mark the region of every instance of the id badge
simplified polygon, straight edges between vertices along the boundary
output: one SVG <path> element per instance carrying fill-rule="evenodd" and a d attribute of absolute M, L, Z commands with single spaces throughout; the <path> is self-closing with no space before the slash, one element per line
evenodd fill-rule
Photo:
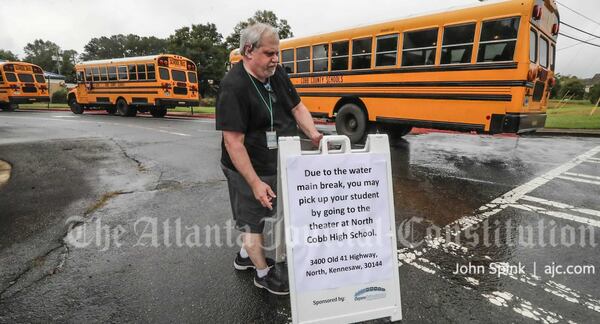
<path fill-rule="evenodd" d="M 276 131 L 267 131 L 266 133 L 266 137 L 267 145 L 268 149 L 277 149 L 278 145 L 277 140 L 277 136 Z"/>

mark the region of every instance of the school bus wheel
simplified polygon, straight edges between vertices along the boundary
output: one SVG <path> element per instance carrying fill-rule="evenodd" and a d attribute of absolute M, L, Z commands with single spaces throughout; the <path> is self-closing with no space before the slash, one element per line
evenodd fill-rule
<path fill-rule="evenodd" d="M 13 111 L 18 108 L 18 105 L 16 104 L 7 103 L 5 104 L 0 104 L 0 108 L 4 111 L 12 112 Z"/>
<path fill-rule="evenodd" d="M 161 118 L 165 116 L 167 112 L 167 109 L 164 107 L 154 107 L 150 109 L 150 111 L 151 115 L 156 118 Z"/>
<path fill-rule="evenodd" d="M 116 106 L 111 106 L 106 108 L 106 112 L 110 115 L 115 115 L 117 111 L 117 110 Z"/>
<path fill-rule="evenodd" d="M 136 108 L 129 105 L 127 103 L 123 98 L 121 98 L 117 100 L 116 105 L 117 110 L 121 116 L 126 117 L 135 117 L 137 113 L 137 109 Z"/>
<path fill-rule="evenodd" d="M 336 116 L 336 130 L 339 135 L 347 135 L 352 143 L 359 143 L 365 136 L 367 125 L 367 117 L 360 107 L 352 103 L 348 103 L 341 107 Z"/>
<path fill-rule="evenodd" d="M 84 108 L 79 104 L 77 102 L 75 97 L 71 97 L 69 100 L 69 106 L 71 110 L 74 114 L 82 114 L 84 110 Z"/>

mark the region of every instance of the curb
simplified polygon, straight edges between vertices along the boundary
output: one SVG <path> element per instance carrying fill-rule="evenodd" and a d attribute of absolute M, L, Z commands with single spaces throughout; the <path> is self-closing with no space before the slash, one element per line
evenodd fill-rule
<path fill-rule="evenodd" d="M 522 136 L 553 136 L 570 137 L 568 136 L 575 137 L 600 137 L 600 130 L 590 129 L 543 129 L 536 132 L 537 133 L 529 134 L 525 134 Z"/>

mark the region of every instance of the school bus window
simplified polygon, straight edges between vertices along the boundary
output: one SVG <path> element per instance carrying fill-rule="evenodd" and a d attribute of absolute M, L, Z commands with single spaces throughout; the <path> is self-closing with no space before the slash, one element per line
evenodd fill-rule
<path fill-rule="evenodd" d="M 94 67 L 93 69 L 92 67 L 93 75 L 93 81 L 98 82 L 96 81 L 100 81 L 99 67 L 98 69 L 98 67 Z"/>
<path fill-rule="evenodd" d="M 478 55 L 478 62 L 512 61 L 514 56 L 519 26 L 519 17 L 510 18 L 492 21 L 483 22 Z"/>
<path fill-rule="evenodd" d="M 155 65 L 153 64 L 147 64 L 147 70 L 148 80 L 154 80 L 156 79 L 155 72 Z"/>
<path fill-rule="evenodd" d="M 137 72 L 138 80 L 145 80 L 147 79 L 146 74 L 146 66 L 143 64 L 138 64 L 137 67 Z"/>
<path fill-rule="evenodd" d="M 349 41 L 343 41 L 341 42 L 332 43 L 332 55 L 331 70 L 334 71 L 344 70 L 348 70 L 349 54 Z"/>
<path fill-rule="evenodd" d="M 396 65 L 397 61 L 398 35 L 394 34 L 395 35 L 389 35 L 381 36 L 377 37 L 376 54 L 376 66 L 392 66 Z"/>
<path fill-rule="evenodd" d="M 475 31 L 475 23 L 462 25 L 446 27 L 444 29 L 441 60 L 440 64 L 466 64 L 471 62 L 472 53 Z"/>
<path fill-rule="evenodd" d="M 549 45 L 548 40 L 543 37 L 540 37 L 540 50 L 539 48 L 540 65 L 544 67 L 548 67 L 548 61 L 549 63 L 548 56 L 548 47 Z"/>
<path fill-rule="evenodd" d="M 118 69 L 118 76 L 119 80 L 127 80 L 128 78 L 127 67 L 125 66 L 119 66 Z"/>
<path fill-rule="evenodd" d="M 103 67 L 100 67 L 100 80 L 103 81 L 107 81 L 108 79 L 107 73 L 107 69 L 104 65 Z"/>
<path fill-rule="evenodd" d="M 198 83 L 197 76 L 196 72 L 190 71 L 188 72 L 187 73 L 189 82 L 192 83 Z"/>
<path fill-rule="evenodd" d="M 287 50 L 283 50 L 281 55 L 282 65 L 286 72 L 292 74 L 290 73 L 294 73 L 294 54 L 293 49 L 289 49 Z"/>
<path fill-rule="evenodd" d="M 46 83 L 46 81 L 43 75 L 41 74 L 36 74 L 34 75 L 37 83 Z"/>
<path fill-rule="evenodd" d="M 77 74 L 77 82 L 80 83 L 84 82 L 85 78 L 84 80 L 85 74 L 84 76 L 84 71 L 78 71 Z"/>
<path fill-rule="evenodd" d="M 329 44 L 323 44 L 321 45 L 317 45 L 313 46 L 313 72 L 319 72 L 328 71 L 328 60 Z"/>
<path fill-rule="evenodd" d="M 137 78 L 136 65 L 128 65 L 129 75 L 129 80 L 137 80 Z"/>
<path fill-rule="evenodd" d="M 6 81 L 9 82 L 17 82 L 17 78 L 15 74 L 13 73 L 6 72 L 5 74 L 6 78 Z"/>
<path fill-rule="evenodd" d="M 172 79 L 175 81 L 182 82 L 186 82 L 186 77 L 185 72 L 177 70 L 173 70 L 171 71 L 172 75 Z"/>
<path fill-rule="evenodd" d="M 86 81 L 89 82 L 93 81 L 92 80 L 92 70 L 87 68 L 85 70 Z"/>
<path fill-rule="evenodd" d="M 538 36 L 537 32 L 533 29 L 531 29 L 530 32 L 530 62 L 535 63 L 537 62 L 538 44 Z"/>
<path fill-rule="evenodd" d="M 167 68 L 159 67 L 159 75 L 162 80 L 170 80 L 170 76 L 169 71 Z"/>
<path fill-rule="evenodd" d="M 4 82 L 1 70 L 0 71 L 0 83 L 4 83 Z"/>
<path fill-rule="evenodd" d="M 33 75 L 29 74 L 19 73 L 18 76 L 20 82 L 27 83 L 33 83 L 34 81 Z"/>
<path fill-rule="evenodd" d="M 553 43 L 551 46 L 550 56 L 551 68 L 552 71 L 556 70 L 555 69 L 555 63 L 556 51 L 556 47 Z"/>
<path fill-rule="evenodd" d="M 108 67 L 108 73 L 109 81 L 116 81 L 117 79 L 117 71 L 115 66 L 112 66 Z"/>
<path fill-rule="evenodd" d="M 432 65 L 435 63 L 435 59 L 437 46 L 437 42 L 438 28 L 420 31 L 408 32 L 404 34 L 402 66 L 409 66 Z"/>
<path fill-rule="evenodd" d="M 310 47 L 304 47 L 302 48 L 298 48 L 296 51 L 296 72 L 299 73 L 310 72 Z"/>
<path fill-rule="evenodd" d="M 353 40 L 352 53 L 352 70 L 359 69 L 366 69 L 371 67 L 372 38 L 365 38 L 363 39 Z"/>

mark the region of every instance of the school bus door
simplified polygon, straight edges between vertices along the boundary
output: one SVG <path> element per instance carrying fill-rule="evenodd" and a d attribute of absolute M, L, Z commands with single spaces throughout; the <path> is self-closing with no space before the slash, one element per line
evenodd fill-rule
<path fill-rule="evenodd" d="M 93 86 L 92 80 L 91 69 L 87 69 L 85 70 L 90 71 L 90 75 L 85 75 L 83 70 L 77 72 L 77 80 L 78 80 L 76 93 L 77 97 L 78 104 L 86 104 L 89 102 L 88 93 L 91 90 Z"/>

